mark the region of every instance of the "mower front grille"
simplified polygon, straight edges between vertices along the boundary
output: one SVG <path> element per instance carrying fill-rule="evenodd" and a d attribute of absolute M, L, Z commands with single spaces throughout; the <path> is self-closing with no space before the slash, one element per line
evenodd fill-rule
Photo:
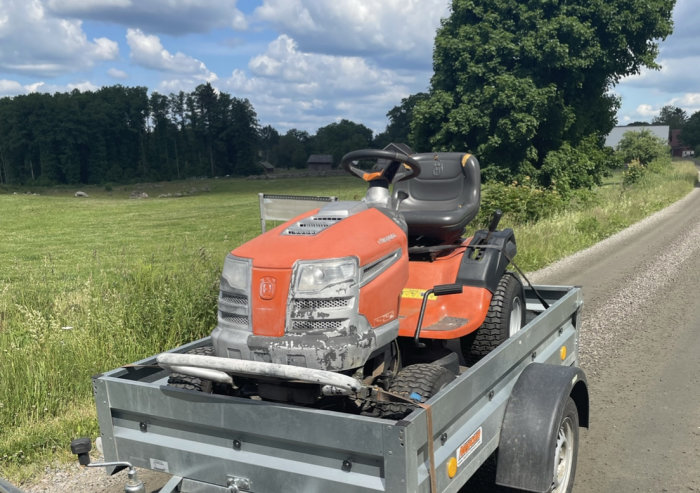
<path fill-rule="evenodd" d="M 222 313 L 221 316 L 222 320 L 230 324 L 244 327 L 248 328 L 248 317 L 244 315 L 238 315 L 234 314 Z"/>
<path fill-rule="evenodd" d="M 315 311 L 322 310 L 346 309 L 351 307 L 353 297 L 340 297 L 336 298 L 303 299 L 295 299 L 294 302 L 296 308 L 302 310 L 311 310 Z"/>
<path fill-rule="evenodd" d="M 309 333 L 326 332 L 338 330 L 342 327 L 343 320 L 296 320 L 292 322 L 292 332 L 302 332 Z"/>
<path fill-rule="evenodd" d="M 233 305 L 246 307 L 248 304 L 248 298 L 245 296 L 232 295 L 227 293 L 222 292 L 220 299 L 224 302 Z"/>
<path fill-rule="evenodd" d="M 234 291 L 227 283 L 222 281 L 218 301 L 218 317 L 219 325 L 223 328 L 228 328 L 240 330 L 250 330 L 249 320 L 249 297 L 244 293 Z"/>

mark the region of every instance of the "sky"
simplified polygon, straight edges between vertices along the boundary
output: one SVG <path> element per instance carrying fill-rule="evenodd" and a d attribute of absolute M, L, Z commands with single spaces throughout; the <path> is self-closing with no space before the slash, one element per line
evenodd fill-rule
<path fill-rule="evenodd" d="M 199 84 L 210 82 L 216 89 L 251 101 L 262 126 L 271 125 L 283 134 L 292 127 L 314 133 L 320 127 L 345 119 L 366 125 L 376 133 L 383 131 L 388 123 L 386 113 L 409 95 L 428 90 L 432 69 L 433 40 L 441 18 L 449 15 L 449 0 L 0 0 L 0 97 L 40 92 L 92 91 L 109 85 L 144 86 L 163 94 L 192 90 Z M 690 115 L 700 110 L 700 59 L 700 12 L 696 0 L 678 0 L 674 12 L 675 32 L 660 44 L 659 71 L 643 70 L 641 74 L 623 79 L 612 91 L 622 98 L 617 124 L 651 120 L 665 104 L 680 107 Z"/>

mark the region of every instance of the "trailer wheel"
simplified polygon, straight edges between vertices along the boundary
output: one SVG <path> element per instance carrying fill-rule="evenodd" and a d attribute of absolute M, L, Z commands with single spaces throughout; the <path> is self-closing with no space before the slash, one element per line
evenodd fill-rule
<path fill-rule="evenodd" d="M 407 366 L 400 371 L 392 381 L 388 391 L 418 402 L 425 402 L 455 378 L 454 374 L 446 368 L 438 365 L 425 363 Z M 411 412 L 416 406 L 407 402 L 392 402 L 390 403 L 381 403 L 380 409 L 383 417 L 390 417 L 399 419 Z"/>
<path fill-rule="evenodd" d="M 571 397 L 568 397 L 558 431 L 554 461 L 554 471 L 552 493 L 571 493 L 573 486 L 576 467 L 578 447 L 579 421 L 577 406 Z"/>
<path fill-rule="evenodd" d="M 501 278 L 492 298 L 485 321 L 476 331 L 461 338 L 460 340 L 462 351 L 466 362 L 470 367 L 510 337 L 515 334 L 524 326 L 526 312 L 522 284 L 516 274 L 507 271 Z"/>
<path fill-rule="evenodd" d="M 213 383 L 212 381 L 175 372 L 172 372 L 169 377 L 167 385 L 171 387 L 197 391 L 208 393 L 212 393 L 213 389 Z M 204 346 L 200 346 L 186 352 L 186 354 L 191 354 L 207 356 L 215 356 L 215 351 L 212 345 L 206 345 Z"/>

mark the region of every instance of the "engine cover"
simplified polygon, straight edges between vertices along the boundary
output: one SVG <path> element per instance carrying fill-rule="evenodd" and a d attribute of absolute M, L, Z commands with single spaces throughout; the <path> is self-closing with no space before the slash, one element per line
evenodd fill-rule
<path fill-rule="evenodd" d="M 387 210 L 372 208 L 357 202 L 338 202 L 296 218 L 235 249 L 231 255 L 250 264 L 249 284 L 245 290 L 230 287 L 226 275 L 222 276 L 219 304 L 219 321 L 211 336 L 218 356 L 286 364 L 333 371 L 348 370 L 363 366 L 372 353 L 395 339 L 399 331 L 398 314 L 401 291 L 408 277 L 408 263 L 405 225 L 399 215 Z"/>

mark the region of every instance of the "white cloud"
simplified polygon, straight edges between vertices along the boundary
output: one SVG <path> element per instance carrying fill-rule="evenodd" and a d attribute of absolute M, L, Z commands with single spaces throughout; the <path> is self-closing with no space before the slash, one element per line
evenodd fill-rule
<path fill-rule="evenodd" d="M 247 30 L 247 22 L 245 16 L 236 6 L 237 0 L 48 0 L 47 5 L 54 15 L 116 23 L 129 27 L 136 27 L 151 32 L 174 34 L 201 33 L 221 28 L 232 28 L 238 30 Z"/>
<path fill-rule="evenodd" d="M 683 108 L 700 108 L 700 93 L 686 93 L 680 97 L 672 98 L 669 102 L 669 104 L 675 106 Z"/>
<path fill-rule="evenodd" d="M 179 52 L 173 54 L 164 48 L 158 36 L 145 34 L 139 29 L 128 29 L 126 39 L 131 50 L 130 58 L 134 63 L 147 68 L 159 71 L 187 75 L 201 81 L 212 81 L 217 79 L 217 75 L 208 70 L 206 66 L 202 61 Z"/>
<path fill-rule="evenodd" d="M 7 0 L 3 2 L 0 20 L 0 70 L 31 76 L 54 76 L 90 68 L 102 61 L 115 59 L 118 55 L 118 46 L 116 42 L 104 37 L 97 38 L 89 41 L 82 29 L 81 21 L 55 18 L 47 14 L 40 0 Z"/>
<path fill-rule="evenodd" d="M 12 96 L 37 92 L 42 93 L 47 93 L 52 94 L 57 92 L 61 93 L 70 92 L 75 89 L 77 89 L 82 92 L 87 91 L 97 91 L 101 87 L 89 81 L 84 81 L 72 83 L 68 83 L 64 85 L 48 84 L 42 81 L 40 81 L 30 84 L 22 84 L 14 80 L 0 79 L 0 97 L 7 96 Z"/>
<path fill-rule="evenodd" d="M 352 0 L 264 0 L 262 6 L 255 10 L 256 17 L 273 25 L 280 31 L 297 40 L 301 49 L 308 52 L 349 55 L 361 55 L 373 58 L 381 58 L 386 66 L 401 66 L 408 63 L 425 67 L 431 67 L 434 36 L 441 19 L 449 14 L 449 0 L 443 0 Z"/>
<path fill-rule="evenodd" d="M 14 80 L 0 79 L 0 96 L 4 96 L 20 94 L 24 93 L 29 92 L 25 86 Z"/>
<path fill-rule="evenodd" d="M 651 105 L 647 104 L 640 104 L 636 109 L 636 114 L 642 117 L 646 118 L 656 116 L 659 112 L 659 108 L 655 108 Z"/>
<path fill-rule="evenodd" d="M 688 116 L 700 111 L 700 93 L 685 93 L 685 94 L 656 102 L 652 104 L 648 103 L 638 104 L 633 110 L 623 111 L 619 116 L 619 120 L 625 124 L 634 121 L 645 121 L 650 122 L 654 117 L 658 116 L 662 107 L 667 106 L 672 106 L 680 108 L 685 111 Z"/>
<path fill-rule="evenodd" d="M 655 70 L 643 69 L 640 74 L 628 77 L 622 80 L 617 87 L 641 88 L 656 90 L 656 91 L 670 93 L 676 93 L 693 86 L 700 86 L 700 72 L 694 69 L 700 64 L 700 56 L 697 52 L 693 55 L 673 58 L 667 57 L 661 58 L 657 61 L 661 66 L 661 70 Z M 700 47 L 700 38 L 697 43 Z"/>
<path fill-rule="evenodd" d="M 250 76 L 240 69 L 234 70 L 229 78 L 223 81 L 222 89 L 250 99 L 259 114 L 264 114 L 267 120 L 263 124 L 272 123 L 284 130 L 293 127 L 313 132 L 319 127 L 344 118 L 362 123 L 376 131 L 382 131 L 386 124 L 385 114 L 392 107 L 400 103 L 400 99 L 427 87 L 430 72 L 407 75 L 395 70 L 383 69 L 362 57 L 321 55 L 301 51 L 294 40 L 286 35 L 282 35 L 269 44 L 265 52 L 251 59 L 249 64 Z"/>
<path fill-rule="evenodd" d="M 93 91 L 97 91 L 101 87 L 96 85 L 89 81 L 84 81 L 76 83 L 70 83 L 66 85 L 69 91 L 76 89 L 82 92 Z"/>
<path fill-rule="evenodd" d="M 115 79 L 126 79 L 129 77 L 127 73 L 125 71 L 114 68 L 110 68 L 109 70 L 108 68 L 107 74 L 111 77 Z"/>

